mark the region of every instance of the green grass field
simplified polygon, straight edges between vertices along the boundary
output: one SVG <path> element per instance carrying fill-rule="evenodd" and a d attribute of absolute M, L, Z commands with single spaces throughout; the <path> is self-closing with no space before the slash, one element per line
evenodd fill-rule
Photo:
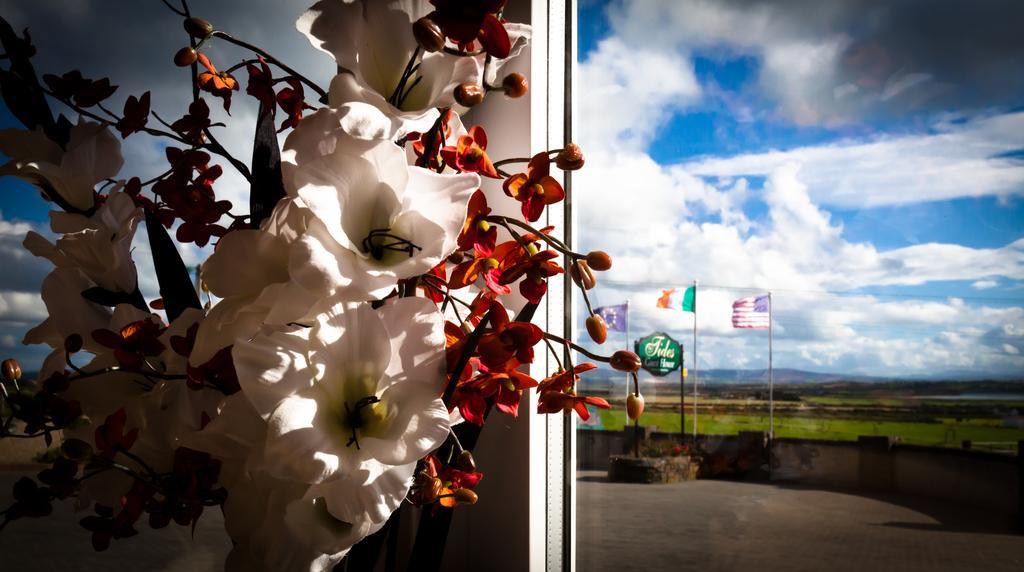
<path fill-rule="evenodd" d="M 998 450 L 1016 450 L 1017 442 L 1024 439 L 1024 429 L 1000 427 L 997 419 L 968 418 L 958 421 L 952 418 L 937 419 L 935 423 L 804 417 L 797 416 L 775 415 L 775 433 L 777 437 L 786 437 L 831 440 L 856 440 L 859 435 L 900 436 L 904 443 L 937 446 L 960 447 L 963 440 L 971 440 L 976 448 Z M 698 434 L 735 434 L 740 431 L 753 430 L 767 431 L 769 424 L 768 415 L 716 414 L 698 415 Z M 657 426 L 660 431 L 679 432 L 681 418 L 677 412 L 650 411 L 641 416 L 640 423 L 646 426 Z M 621 430 L 626 420 L 625 412 L 620 409 L 600 412 L 603 429 Z M 687 411 L 686 431 L 691 432 L 692 419 Z"/>

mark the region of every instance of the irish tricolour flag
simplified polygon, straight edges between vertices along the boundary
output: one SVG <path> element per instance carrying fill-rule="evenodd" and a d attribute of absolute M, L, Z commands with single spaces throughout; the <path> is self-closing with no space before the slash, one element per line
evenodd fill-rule
<path fill-rule="evenodd" d="M 664 289 L 656 302 L 657 308 L 672 309 L 679 309 L 690 312 L 695 312 L 696 306 L 696 288 L 692 286 L 684 289 L 678 288 Z"/>

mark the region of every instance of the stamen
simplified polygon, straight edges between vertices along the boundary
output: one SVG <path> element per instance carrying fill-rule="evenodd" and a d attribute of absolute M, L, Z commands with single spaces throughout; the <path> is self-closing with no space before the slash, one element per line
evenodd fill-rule
<path fill-rule="evenodd" d="M 406 253 L 410 258 L 414 256 L 415 251 L 423 249 L 405 238 L 390 233 L 390 228 L 372 229 L 362 242 L 362 247 L 364 251 L 369 253 L 375 260 L 382 260 L 386 250 Z M 393 242 L 385 242 L 390 239 Z"/>
<path fill-rule="evenodd" d="M 379 402 L 380 398 L 376 396 L 367 396 L 358 400 L 351 410 L 348 403 L 344 402 L 346 417 L 346 422 L 351 428 L 352 435 L 346 444 L 346 447 L 355 444 L 357 450 L 360 450 L 356 429 L 364 426 L 365 422 L 362 416 L 361 410 L 366 407 Z"/>

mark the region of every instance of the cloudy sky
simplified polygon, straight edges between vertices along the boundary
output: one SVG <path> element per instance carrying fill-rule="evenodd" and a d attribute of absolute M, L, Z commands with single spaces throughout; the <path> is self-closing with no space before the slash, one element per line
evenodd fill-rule
<path fill-rule="evenodd" d="M 700 367 L 763 368 L 768 358 L 765 332 L 731 330 L 729 316 L 732 299 L 772 290 L 775 302 L 775 366 L 815 370 L 911 376 L 959 370 L 1003 375 L 1024 372 L 1024 45 L 1015 24 L 1024 20 L 1024 6 L 1017 2 L 745 0 L 580 1 L 579 126 L 588 166 L 574 179 L 586 247 L 609 250 L 617 262 L 594 295 L 599 305 L 631 300 L 633 333 L 667 330 L 689 346 L 692 315 L 653 308 L 660 290 L 700 280 Z M 108 76 L 120 86 L 115 101 L 152 89 L 154 109 L 168 119 L 180 114 L 188 97 L 187 79 L 169 61 L 184 41 L 179 20 L 156 0 L 0 0 L 0 12 L 18 29 L 29 27 L 39 51 L 36 64 L 40 72 L 60 73 L 76 68 L 93 77 Z M 36 292 L 49 264 L 25 253 L 19 243 L 28 229 L 45 230 L 48 209 L 29 187 L 7 177 L 0 181 L 0 268 L 0 348 L 0 352 L 36 362 L 43 352 L 18 345 L 25 330 L 46 316 Z M 206 17 L 240 37 L 253 40 L 325 86 L 334 62 L 313 50 L 290 25 L 309 0 L 194 1 Z M 126 146 L 126 175 L 152 176 L 163 171 L 160 141 L 133 134 Z M 251 133 L 230 129 L 220 139 L 241 158 L 251 155 Z M 228 169 L 221 186 L 224 197 L 244 204 L 245 184 Z M 231 110 L 239 126 L 250 125 L 256 111 L 245 97 L 236 97 Z M 208 52 L 214 61 L 237 62 L 244 53 L 218 42 Z M 138 241 L 136 258 L 148 273 L 145 241 Z M 186 261 L 197 264 L 205 252 L 187 248 Z M 0 127 L 17 125 L 0 105 Z M 142 286 L 152 296 L 156 291 L 151 279 Z"/>
<path fill-rule="evenodd" d="M 1024 20 L 1024 6 L 1018 2 L 742 0 L 612 1 L 580 1 L 579 125 L 589 163 L 575 181 L 585 246 L 613 252 L 617 263 L 596 295 L 599 305 L 631 301 L 633 334 L 665 329 L 689 347 L 693 315 L 653 307 L 661 290 L 699 282 L 699 367 L 766 367 L 767 332 L 731 328 L 731 301 L 771 290 L 774 302 L 775 367 L 911 377 L 959 370 L 998 375 L 1024 373 L 1024 37 L 1011 23 Z"/>

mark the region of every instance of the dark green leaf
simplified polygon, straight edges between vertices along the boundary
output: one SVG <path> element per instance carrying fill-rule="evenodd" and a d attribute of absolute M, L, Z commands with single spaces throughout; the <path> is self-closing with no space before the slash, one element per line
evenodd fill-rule
<path fill-rule="evenodd" d="M 174 243 L 158 219 L 153 213 L 146 211 L 146 226 L 161 295 L 169 323 L 173 321 L 188 308 L 201 309 L 200 301 L 189 274 Z"/>
<path fill-rule="evenodd" d="M 250 195 L 250 225 L 256 229 L 270 214 L 274 207 L 285 195 L 281 170 L 280 152 L 272 113 L 268 112 L 261 104 L 256 127 L 252 162 L 251 167 L 252 171 Z"/>

